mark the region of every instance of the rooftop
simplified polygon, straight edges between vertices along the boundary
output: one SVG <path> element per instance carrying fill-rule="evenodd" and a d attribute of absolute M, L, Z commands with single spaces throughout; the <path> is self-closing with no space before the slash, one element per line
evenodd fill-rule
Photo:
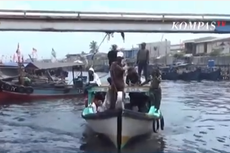
<path fill-rule="evenodd" d="M 40 69 L 44 69 L 42 70 L 47 69 L 51 69 L 60 68 L 60 67 L 62 68 L 71 67 L 75 66 L 84 65 L 83 63 L 79 63 L 75 62 L 77 63 L 72 62 L 66 63 L 52 63 L 36 62 L 31 62 L 24 68 L 34 67 L 32 68 Z"/>
<path fill-rule="evenodd" d="M 203 38 L 199 38 L 187 40 L 183 41 L 183 43 L 197 43 L 206 41 L 211 40 L 217 38 L 215 37 L 201 37 Z"/>

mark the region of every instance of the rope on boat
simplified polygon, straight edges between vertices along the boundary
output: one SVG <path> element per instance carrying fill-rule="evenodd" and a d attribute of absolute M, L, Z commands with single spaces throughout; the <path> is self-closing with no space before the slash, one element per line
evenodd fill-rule
<path fill-rule="evenodd" d="M 107 73 L 103 75 L 98 78 L 103 78 L 109 74 Z"/>
<path fill-rule="evenodd" d="M 101 42 L 97 48 L 95 53 L 94 53 L 92 57 L 93 63 L 91 67 L 95 66 L 94 65 L 94 58 L 96 54 L 97 54 L 100 47 L 105 40 L 107 36 L 109 36 L 108 32 L 104 37 Z"/>

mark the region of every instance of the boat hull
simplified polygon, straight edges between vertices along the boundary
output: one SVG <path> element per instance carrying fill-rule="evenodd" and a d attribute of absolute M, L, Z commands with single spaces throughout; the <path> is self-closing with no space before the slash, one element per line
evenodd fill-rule
<path fill-rule="evenodd" d="M 90 119 L 88 120 L 86 119 L 87 122 L 90 127 L 94 132 L 105 135 L 117 148 L 117 117 L 110 117 L 112 118 L 97 120 L 90 120 Z"/>
<path fill-rule="evenodd" d="M 29 94 L 23 93 L 14 92 L 2 90 L 0 94 L 0 100 L 5 102 L 8 101 L 16 101 L 14 100 L 21 101 L 26 101 L 41 100 L 52 99 L 67 98 L 71 98 L 83 96 L 84 90 L 80 88 L 78 89 L 72 88 L 67 91 L 69 92 L 65 92 L 65 89 L 46 88 L 41 89 L 39 88 L 38 88 L 34 88 L 34 89 L 33 93 Z"/>
<path fill-rule="evenodd" d="M 122 117 L 122 129 L 121 144 L 121 148 L 122 148 L 133 138 L 147 134 L 152 132 L 152 125 L 153 121 L 151 120 L 145 120 L 135 119 L 128 117 Z"/>
<path fill-rule="evenodd" d="M 200 79 L 201 80 L 205 80 L 216 81 L 224 79 L 223 78 L 221 75 L 221 73 L 218 69 L 217 71 L 209 72 L 201 72 Z"/>
<path fill-rule="evenodd" d="M 148 115 L 145 113 L 141 113 L 134 111 L 128 110 L 124 109 L 126 110 L 121 110 L 119 111 L 117 110 L 112 113 L 108 111 L 95 114 L 88 115 L 84 115 L 84 113 L 82 116 L 86 121 L 92 129 L 94 132 L 102 134 L 109 138 L 111 142 L 115 145 L 116 148 L 121 148 L 121 149 L 133 138 L 147 134 L 152 132 L 153 130 L 153 121 L 156 119 L 160 119 L 154 116 Z"/>

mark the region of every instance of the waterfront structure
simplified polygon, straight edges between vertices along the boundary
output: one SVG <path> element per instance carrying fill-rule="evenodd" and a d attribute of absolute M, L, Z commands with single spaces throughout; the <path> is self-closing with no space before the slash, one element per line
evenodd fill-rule
<path fill-rule="evenodd" d="M 184 41 L 185 45 L 185 49 L 186 53 L 189 53 L 195 55 L 205 55 L 209 54 L 213 52 L 220 52 L 217 54 L 229 54 L 230 52 L 230 37 L 221 38 L 213 37 L 205 37 L 201 38 Z"/>
<path fill-rule="evenodd" d="M 146 43 L 146 49 L 148 49 L 150 53 L 150 58 L 155 58 L 165 56 L 169 53 L 171 44 L 171 42 L 167 40 L 163 41 L 155 42 Z M 138 44 L 139 46 L 141 45 L 139 44 Z"/>

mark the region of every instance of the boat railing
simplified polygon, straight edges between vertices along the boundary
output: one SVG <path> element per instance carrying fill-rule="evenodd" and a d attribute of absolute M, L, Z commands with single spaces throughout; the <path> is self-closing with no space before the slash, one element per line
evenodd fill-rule
<path fill-rule="evenodd" d="M 150 86 L 126 86 L 124 90 L 125 93 L 142 92 L 149 92 L 149 90 Z M 88 92 L 107 92 L 109 90 L 109 86 L 107 85 L 105 86 L 93 87 L 88 90 Z"/>
<path fill-rule="evenodd" d="M 14 17 L 20 18 L 24 18 L 37 17 L 41 19 L 44 18 L 54 19 L 55 18 L 65 19 L 66 18 L 80 19 L 91 18 L 97 18 L 118 19 L 128 19 L 126 18 L 135 19 L 148 19 L 152 21 L 153 20 L 160 20 L 163 22 L 167 20 L 184 19 L 193 20 L 197 19 L 210 21 L 211 19 L 214 20 L 218 20 L 220 19 L 225 20 L 230 18 L 230 14 L 205 14 L 179 13 L 151 13 L 131 12 L 92 12 L 72 11 L 55 11 L 35 10 L 2 10 L 1 8 L 0 13 L 0 18 L 6 17 L 9 18 L 16 18 Z"/>

